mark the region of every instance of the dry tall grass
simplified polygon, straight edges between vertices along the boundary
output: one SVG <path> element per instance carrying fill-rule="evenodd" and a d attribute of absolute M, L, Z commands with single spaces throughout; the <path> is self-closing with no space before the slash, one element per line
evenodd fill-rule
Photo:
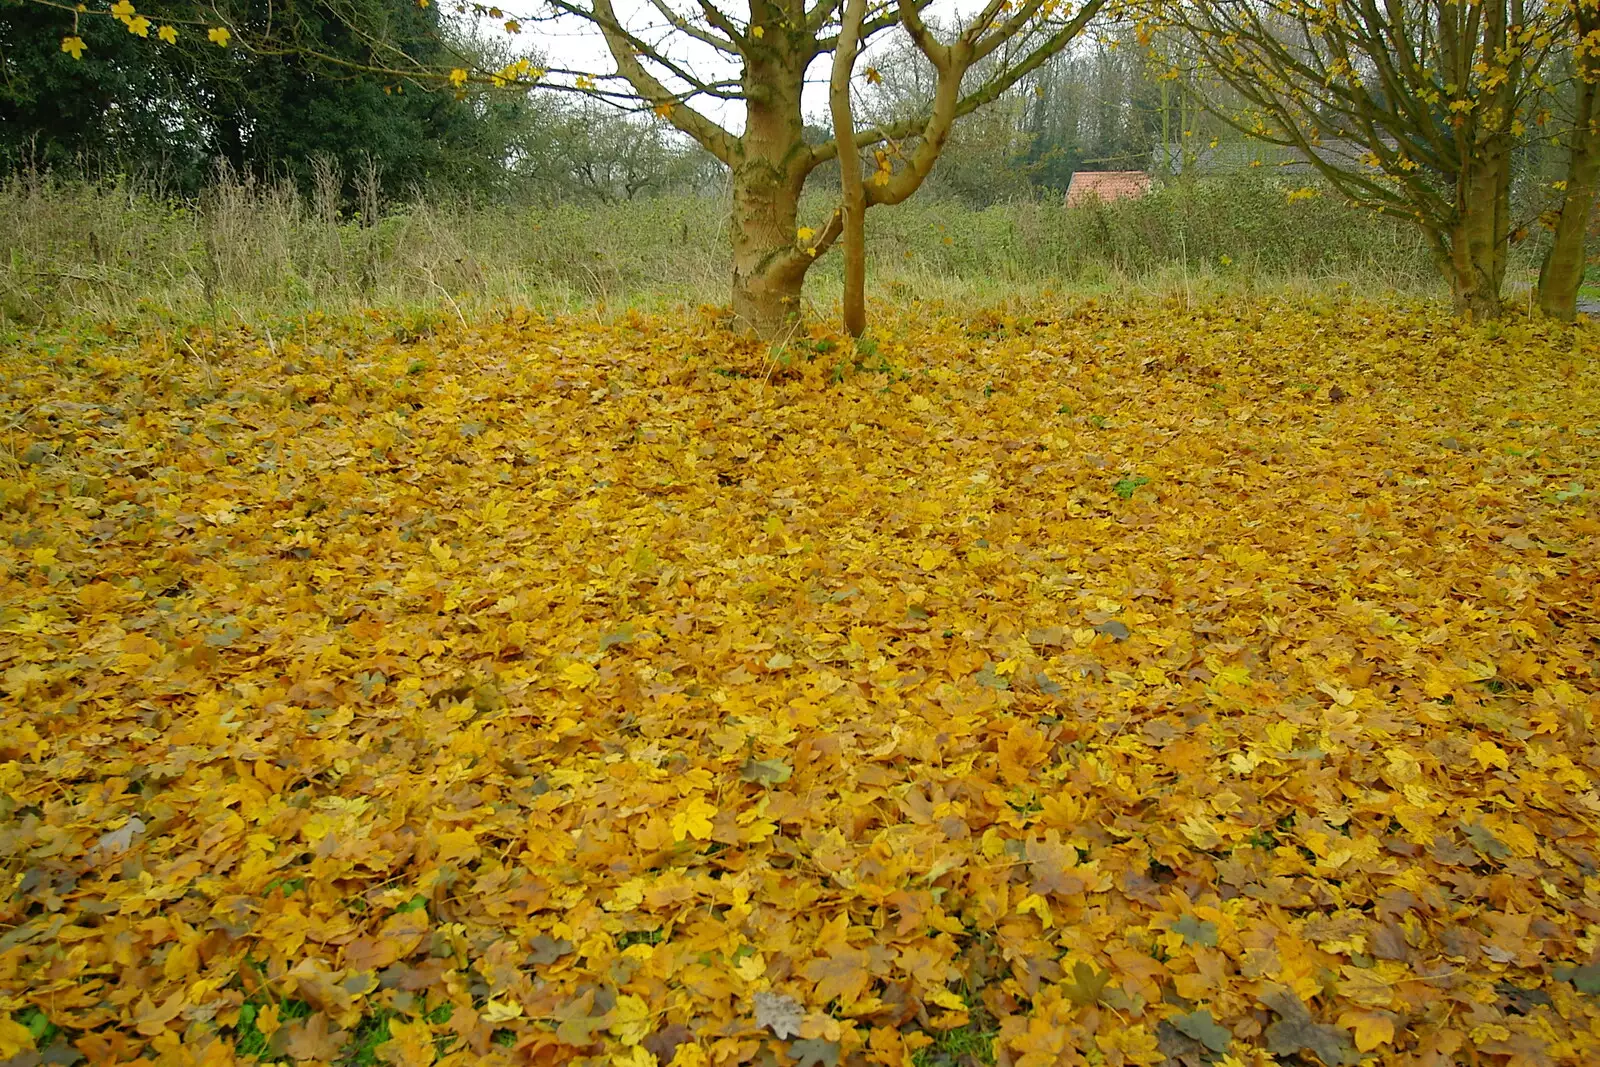
<path fill-rule="evenodd" d="M 727 208 L 720 198 L 674 197 L 603 206 L 504 207 L 430 199 L 380 206 L 375 195 L 362 195 L 356 212 L 339 203 L 340 175 L 322 172 L 310 191 L 223 172 L 196 202 L 171 204 L 130 181 L 96 185 L 23 174 L 0 185 L 0 321 L 13 326 L 87 319 L 253 320 L 359 307 L 424 308 L 451 315 L 507 304 L 554 310 L 592 309 L 601 314 L 630 307 L 724 302 L 728 286 Z M 1047 290 L 1126 295 L 1347 287 L 1368 294 L 1430 295 L 1439 292 L 1423 243 L 1415 232 L 1341 206 L 1328 197 L 1292 202 L 1271 182 L 1232 178 L 1170 188 L 1140 201 L 1066 211 L 1057 202 L 1013 203 L 978 211 L 931 198 L 876 212 L 869 220 L 872 288 L 877 299 L 999 300 Z M 838 292 L 837 265 L 828 257 L 818 264 L 808 294 L 820 308 L 831 306 Z M 809 214 L 820 219 L 828 206 L 819 196 Z"/>

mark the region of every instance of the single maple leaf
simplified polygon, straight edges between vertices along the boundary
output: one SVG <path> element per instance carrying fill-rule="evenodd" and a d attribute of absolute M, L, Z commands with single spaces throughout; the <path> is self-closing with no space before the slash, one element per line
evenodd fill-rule
<path fill-rule="evenodd" d="M 1060 985 L 1070 1001 L 1081 1007 L 1086 1007 L 1099 1001 L 1111 978 L 1111 971 L 1099 971 L 1091 965 L 1083 961 L 1078 961 L 1074 964 L 1071 979 L 1063 979 Z"/>
<path fill-rule="evenodd" d="M 185 993 L 181 989 L 171 994 L 161 1005 L 157 1006 L 147 997 L 141 998 L 134 1016 L 136 1030 L 147 1037 L 153 1037 L 165 1031 L 167 1024 L 177 1017 L 186 1005 Z"/>
<path fill-rule="evenodd" d="M 606 1024 L 608 1031 L 625 1045 L 639 1045 L 650 1032 L 652 1013 L 646 1001 L 637 995 L 622 994 L 616 997 L 615 1003 L 606 1016 Z"/>
<path fill-rule="evenodd" d="M 1410 946 L 1401 927 L 1391 921 L 1379 926 L 1370 939 L 1372 953 L 1376 958 L 1385 960 L 1408 961 L 1412 954 Z"/>
<path fill-rule="evenodd" d="M 679 1046 L 693 1041 L 694 1037 L 693 1030 L 681 1023 L 674 1023 L 657 1030 L 643 1039 L 642 1045 L 654 1055 L 660 1064 L 670 1064 Z"/>
<path fill-rule="evenodd" d="M 379 1060 L 395 1067 L 428 1067 L 434 1062 L 436 1051 L 431 1032 L 427 1022 L 392 1019 L 389 1025 L 390 1039 L 376 1046 L 375 1053 Z"/>
<path fill-rule="evenodd" d="M 804 1012 L 800 1003 L 789 995 L 762 991 L 754 995 L 754 1013 L 757 1026 L 768 1027 L 777 1038 L 784 1039 L 798 1036 Z"/>
<path fill-rule="evenodd" d="M 488 1024 L 498 1026 L 520 1017 L 524 1013 L 521 1005 L 513 1001 L 491 999 L 486 1001 L 479 1010 L 480 1018 Z"/>
<path fill-rule="evenodd" d="M 1511 856 L 1511 849 L 1480 822 L 1469 824 L 1464 821 L 1458 824 L 1473 849 L 1482 857 L 1492 860 L 1505 860 Z"/>
<path fill-rule="evenodd" d="M 1493 766 L 1508 770 L 1510 765 L 1509 757 L 1499 746 L 1491 741 L 1484 740 L 1472 745 L 1469 754 L 1486 770 Z"/>
<path fill-rule="evenodd" d="M 1050 750 L 1050 744 L 1036 728 L 1025 722 L 1018 722 L 1013 724 L 999 744 L 997 749 L 1001 773 L 1007 782 L 1016 785 L 1027 781 L 1033 776 L 1033 768 L 1044 762 Z"/>
<path fill-rule="evenodd" d="M 1233 1035 L 1228 1029 L 1218 1024 L 1213 1018 L 1209 1010 L 1202 1009 L 1185 1014 L 1173 1015 L 1170 1020 L 1180 1032 L 1200 1042 L 1207 1048 L 1216 1053 L 1225 1053 L 1230 1045 Z"/>
<path fill-rule="evenodd" d="M 1119 620 L 1113 619 L 1095 625 L 1093 629 L 1098 633 L 1110 636 L 1117 641 L 1126 641 L 1130 636 L 1130 631 L 1126 624 Z"/>
<path fill-rule="evenodd" d="M 98 852 L 108 855 L 114 855 L 128 850 L 136 839 L 145 832 L 146 826 L 143 820 L 136 815 L 129 818 L 120 828 L 104 833 L 98 838 L 95 848 Z"/>
<path fill-rule="evenodd" d="M 1201 945 L 1215 948 L 1218 944 L 1218 926 L 1214 921 L 1202 920 L 1193 915 L 1184 915 L 1172 925 L 1171 929 L 1182 936 L 1188 945 Z"/>
<path fill-rule="evenodd" d="M 872 980 L 868 969 L 871 957 L 867 951 L 838 945 L 829 945 L 827 957 L 810 960 L 800 972 L 816 984 L 816 999 L 824 1003 L 836 999 L 847 1004 L 859 998 Z"/>
<path fill-rule="evenodd" d="M 1057 894 L 1065 897 L 1081 894 L 1086 886 L 1082 878 L 1070 872 L 1078 865 L 1078 851 L 1076 847 L 1061 842 L 1059 831 L 1049 830 L 1043 840 L 1031 839 L 1025 844 L 1024 855 L 1029 865 L 1033 893 L 1039 894 Z"/>
<path fill-rule="evenodd" d="M 750 759 L 741 767 L 740 776 L 743 781 L 771 786 L 780 785 L 788 781 L 792 773 L 790 765 L 781 759 L 758 760 Z"/>
<path fill-rule="evenodd" d="M 359 971 L 386 969 L 401 957 L 405 945 L 396 938 L 357 938 L 345 946 L 343 956 L 344 966 Z"/>
<path fill-rule="evenodd" d="M 1333 1026 L 1315 1023 L 1304 1003 L 1291 991 L 1283 987 L 1274 987 L 1260 995 L 1260 1000 L 1281 1017 L 1265 1029 L 1264 1035 L 1269 1051 L 1278 1056 L 1308 1052 L 1315 1056 L 1327 1067 L 1342 1067 L 1359 1062 L 1359 1054 L 1351 1047 L 1345 1031 Z"/>
<path fill-rule="evenodd" d="M 292 1022 L 279 1031 L 283 1052 L 291 1058 L 297 1060 L 331 1061 L 337 1058 L 349 1037 L 348 1033 L 334 1026 L 326 1013 L 319 1012 L 303 1020 Z"/>
<path fill-rule="evenodd" d="M 1381 1045 L 1392 1043 L 1395 1035 L 1395 1021 L 1393 1016 L 1387 1012 L 1367 1011 L 1346 1011 L 1339 1016 L 1338 1023 L 1353 1032 L 1356 1048 L 1363 1053 L 1371 1052 Z"/>
<path fill-rule="evenodd" d="M 526 958 L 528 964 L 534 966 L 545 966 L 553 963 L 574 950 L 573 942 L 562 939 L 554 939 L 544 934 L 539 934 L 529 941 L 529 952 Z"/>
<path fill-rule="evenodd" d="M 718 813 L 718 809 L 700 796 L 695 796 L 688 801 L 686 805 L 674 814 L 669 822 L 674 841 L 682 841 L 691 837 L 700 840 L 709 840 L 713 829 L 712 820 Z"/>
<path fill-rule="evenodd" d="M 595 989 L 591 986 L 574 1000 L 557 1006 L 551 1016 L 558 1022 L 556 1036 L 564 1044 L 579 1048 L 593 1044 L 595 1031 L 606 1027 L 606 1010 L 596 1003 Z"/>
<path fill-rule="evenodd" d="M 795 1061 L 795 1067 L 838 1067 L 840 1060 L 840 1042 L 815 1038 L 790 1042 L 787 1051 L 788 1056 Z"/>

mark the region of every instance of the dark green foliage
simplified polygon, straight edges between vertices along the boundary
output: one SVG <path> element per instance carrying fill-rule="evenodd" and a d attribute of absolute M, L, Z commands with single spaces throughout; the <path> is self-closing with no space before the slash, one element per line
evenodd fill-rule
<path fill-rule="evenodd" d="M 24 0 L 0 0 L 0 167 L 78 168 L 95 162 L 107 164 L 129 152 L 141 153 L 159 171 L 182 165 L 192 149 L 173 128 L 182 125 L 189 105 L 178 101 L 187 62 L 168 48 L 131 35 L 123 26 L 105 17 L 79 19 L 76 33 L 88 47 L 79 61 L 60 51 L 62 38 L 74 32 L 70 14 Z"/>
<path fill-rule="evenodd" d="M 436 4 L 421 8 L 412 0 L 356 0 L 355 11 L 320 1 L 286 8 L 248 1 L 222 5 L 229 22 L 250 38 L 277 41 L 273 55 L 215 45 L 195 25 L 181 25 L 176 45 L 134 36 L 111 18 L 83 16 L 76 26 L 87 47 L 81 61 L 60 52 L 61 38 L 74 32 L 71 14 L 24 0 L 0 0 L 0 170 L 35 166 L 102 178 L 118 173 L 148 176 L 169 194 L 195 195 L 218 164 L 263 178 L 287 172 L 309 189 L 320 159 L 324 192 L 331 183 L 346 203 L 401 196 L 430 182 L 482 189 L 502 169 L 508 119 L 525 106 L 520 97 L 461 99 L 445 85 L 353 70 L 351 64 L 393 69 L 446 69 L 461 62 L 446 35 Z M 188 12 L 181 5 L 162 7 L 160 15 L 208 20 L 207 9 Z"/>

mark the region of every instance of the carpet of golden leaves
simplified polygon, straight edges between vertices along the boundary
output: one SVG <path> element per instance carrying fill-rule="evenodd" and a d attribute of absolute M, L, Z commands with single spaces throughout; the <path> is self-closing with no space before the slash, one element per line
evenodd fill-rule
<path fill-rule="evenodd" d="M 82 340 L 0 356 L 1 459 L 0 1060 L 225 1064 L 236 1058 L 397 1063 L 946 1064 L 987 1053 L 1012 1064 L 1590 1064 L 1600 1061 L 1600 752 L 1588 731 L 1600 712 L 1600 363 L 1592 330 L 1474 329 L 1379 307 L 1235 305 L 1210 310 L 901 317 L 863 368 L 815 334 L 790 366 L 697 321 L 552 322 L 520 315 L 400 343 L 377 318 L 282 335 Z"/>

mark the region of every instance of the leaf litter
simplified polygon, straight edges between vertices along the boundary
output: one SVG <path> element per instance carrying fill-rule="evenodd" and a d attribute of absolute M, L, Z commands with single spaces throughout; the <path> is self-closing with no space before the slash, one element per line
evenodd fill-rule
<path fill-rule="evenodd" d="M 595 323 L 519 315 L 399 342 L 381 316 L 307 326 L 297 345 L 241 332 L 190 336 L 203 364 L 176 360 L 169 338 L 112 334 L 19 345 L 2 355 L 0 857 L 0 1058 L 178 1063 L 246 1060 L 679 1064 L 908 1062 L 960 1047 L 1016 1065 L 1320 1060 L 1576 1064 L 1600 1058 L 1600 794 L 1596 794 L 1597 570 L 1600 421 L 1595 334 L 1508 324 L 1480 329 L 1353 303 L 1300 308 L 1237 303 L 1195 311 L 1086 309 L 1057 316 L 931 310 L 886 321 L 873 372 L 851 366 L 839 339 L 817 329 L 775 357 L 692 317 Z"/>

